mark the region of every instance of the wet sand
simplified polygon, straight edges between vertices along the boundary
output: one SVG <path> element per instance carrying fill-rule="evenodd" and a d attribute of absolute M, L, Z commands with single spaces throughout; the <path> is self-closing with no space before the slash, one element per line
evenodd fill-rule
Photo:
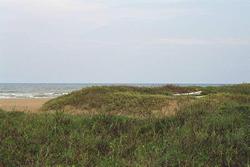
<path fill-rule="evenodd" d="M 7 111 L 16 111 L 33 112 L 39 112 L 40 107 L 46 102 L 52 98 L 42 98 L 40 99 L 0 99 L 0 108 Z"/>

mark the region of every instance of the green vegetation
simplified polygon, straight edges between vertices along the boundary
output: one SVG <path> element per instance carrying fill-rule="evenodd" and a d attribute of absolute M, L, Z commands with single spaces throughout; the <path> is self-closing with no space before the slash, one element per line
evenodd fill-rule
<path fill-rule="evenodd" d="M 232 85 L 217 87 L 206 87 L 202 88 L 203 92 L 203 94 L 220 93 L 226 93 L 241 94 L 250 95 L 250 84 L 242 84 L 238 85 Z"/>
<path fill-rule="evenodd" d="M 171 96 L 178 91 L 167 88 L 144 88 L 122 87 L 96 87 L 84 89 L 48 102 L 43 108 L 49 111 L 39 114 L 27 114 L 19 112 L 10 112 L 0 111 L 0 166 L 74 166 L 189 166 L 250 166 L 250 86 L 245 84 L 232 86 L 214 87 L 176 88 L 180 93 L 182 89 L 187 90 L 202 90 L 206 95 L 200 98 L 193 97 Z M 144 114 L 144 112 L 153 113 L 153 111 L 171 103 L 165 102 L 176 101 L 178 106 L 173 115 L 164 115 L 156 117 L 151 114 Z M 87 111 L 93 107 L 97 113 L 93 115 L 79 114 L 70 114 L 63 110 L 65 106 L 70 106 Z M 108 114 L 114 110 L 120 112 Z M 57 110 L 55 113 L 50 110 Z M 130 112 L 137 113 L 131 115 Z"/>
<path fill-rule="evenodd" d="M 183 93 L 195 91 L 197 90 L 197 88 L 189 87 L 179 87 L 171 85 L 161 87 L 128 87 L 124 86 L 102 87 L 96 87 L 86 88 L 58 98 L 52 100 L 48 102 L 43 106 L 42 110 L 48 111 L 49 110 L 57 110 L 74 111 L 78 113 L 99 114 L 109 114 L 122 115 L 136 117 L 147 117 L 153 114 L 156 115 L 170 115 L 176 111 L 180 103 L 187 102 L 193 98 L 187 97 L 178 97 L 169 96 L 175 93 Z"/>

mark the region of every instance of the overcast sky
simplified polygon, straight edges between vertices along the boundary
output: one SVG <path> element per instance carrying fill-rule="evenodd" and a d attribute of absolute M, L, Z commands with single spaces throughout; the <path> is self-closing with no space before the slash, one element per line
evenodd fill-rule
<path fill-rule="evenodd" d="M 116 83 L 233 83 L 250 82 L 250 0 L 244 0 L 125 0 L 4 0 L 0 0 L 0 82 L 45 82 Z"/>

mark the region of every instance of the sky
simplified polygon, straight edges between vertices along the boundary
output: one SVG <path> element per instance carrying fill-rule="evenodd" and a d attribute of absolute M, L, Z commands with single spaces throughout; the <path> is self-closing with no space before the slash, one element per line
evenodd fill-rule
<path fill-rule="evenodd" d="M 235 83 L 250 82 L 250 0 L 128 0 L 124 1 L 120 0 L 0 0 L 0 82 L 5 83 L 15 82 L 28 83 Z"/>

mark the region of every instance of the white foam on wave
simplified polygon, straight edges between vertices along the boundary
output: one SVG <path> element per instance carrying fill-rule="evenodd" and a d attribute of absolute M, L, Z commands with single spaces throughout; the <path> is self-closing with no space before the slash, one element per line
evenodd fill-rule
<path fill-rule="evenodd" d="M 25 98 L 23 99 L 30 98 L 52 98 L 68 94 L 69 93 L 64 92 L 60 93 L 56 92 L 46 92 L 44 93 L 0 93 L 0 99 L 20 99 Z"/>

